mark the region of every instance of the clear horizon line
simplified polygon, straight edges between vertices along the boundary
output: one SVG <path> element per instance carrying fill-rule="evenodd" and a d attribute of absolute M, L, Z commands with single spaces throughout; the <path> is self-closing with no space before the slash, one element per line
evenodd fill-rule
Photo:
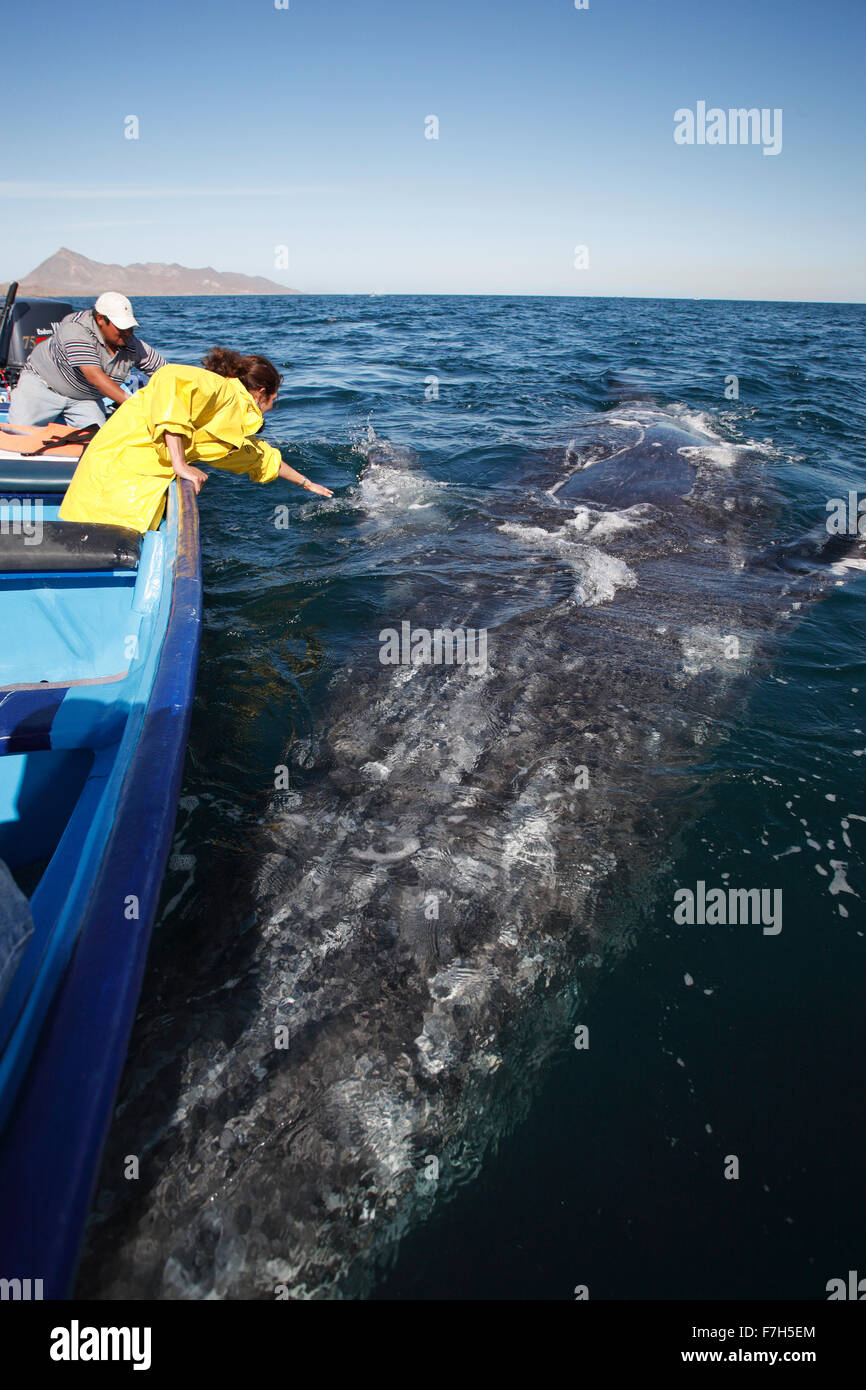
<path fill-rule="evenodd" d="M 430 290 L 373 291 L 366 289 L 336 291 L 320 289 L 312 290 L 285 286 L 272 292 L 255 290 L 205 291 L 174 292 L 162 291 L 151 293 L 131 291 L 136 299 L 193 298 L 241 298 L 299 296 L 339 298 L 427 298 L 434 297 L 457 298 L 528 298 L 667 301 L 721 303 L 768 303 L 840 305 L 866 306 L 866 299 L 824 299 L 815 297 L 795 298 L 784 296 L 766 297 L 748 296 L 734 297 L 715 294 L 700 295 L 652 293 L 600 293 L 498 290 L 478 291 Z M 209 269 L 220 275 L 241 275 L 250 279 L 270 279 L 265 275 L 254 275 L 249 272 L 217 270 L 213 267 L 180 267 L 189 271 Z M 100 291 L 80 292 L 80 288 L 52 290 L 54 296 L 64 295 L 72 299 L 89 299 Z M 11 278 L 0 280 L 0 288 L 4 293 L 15 280 Z M 173 263 L 151 262 L 168 266 Z M 44 294 L 32 298 L 48 298 Z M 20 279 L 29 278 L 32 271 Z M 148 264 L 143 261 L 130 264 Z"/>
<path fill-rule="evenodd" d="M 866 300 L 774 297 L 730 297 L 721 295 L 633 294 L 589 294 L 522 291 L 377 291 L 361 290 L 351 291 L 303 290 L 286 287 L 285 292 L 248 291 L 156 293 L 131 292 L 136 299 L 193 298 L 259 298 L 293 296 L 345 298 L 392 298 L 396 297 L 417 298 L 443 297 L 450 298 L 526 298 L 630 300 L 721 303 L 770 303 L 793 304 L 848 305 L 855 307 L 866 305 Z M 78 299 L 90 298 L 92 293 L 82 294 L 74 290 L 62 290 L 55 293 Z M 0 281 L 0 288 L 6 288 L 12 281 Z M 222 274 L 247 274 L 247 272 L 215 272 Z"/>

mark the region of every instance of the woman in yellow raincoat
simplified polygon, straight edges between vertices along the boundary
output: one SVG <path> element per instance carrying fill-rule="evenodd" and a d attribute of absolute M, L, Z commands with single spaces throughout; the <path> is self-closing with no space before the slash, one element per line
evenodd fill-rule
<path fill-rule="evenodd" d="M 311 482 L 284 462 L 276 448 L 255 437 L 263 424 L 263 416 L 275 405 L 280 379 L 276 367 L 263 356 L 245 356 L 217 347 L 204 359 L 203 368 L 169 364 L 156 371 L 148 384 L 122 404 L 93 438 L 78 464 L 59 511 L 62 520 L 126 525 L 141 532 L 159 527 L 169 484 L 175 475 L 189 480 L 198 494 L 208 475 L 194 463 L 210 464 L 263 483 L 282 477 L 326 498 L 333 495 L 329 489 Z"/>

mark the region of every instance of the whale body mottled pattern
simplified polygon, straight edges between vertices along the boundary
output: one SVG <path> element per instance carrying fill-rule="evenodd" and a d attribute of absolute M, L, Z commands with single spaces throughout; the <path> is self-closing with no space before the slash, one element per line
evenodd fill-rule
<path fill-rule="evenodd" d="M 307 756 L 270 805 L 245 881 L 235 886 L 236 932 L 195 976 L 161 981 L 161 1004 L 146 1021 L 122 1101 L 77 1292 L 85 1297 L 247 1298 L 355 1296 L 370 1289 L 377 1262 L 452 1186 L 472 1179 L 490 1146 L 526 1111 L 544 1063 L 567 1037 L 600 964 L 628 951 L 677 834 L 707 796 L 698 767 L 743 702 L 777 631 L 844 576 L 819 543 L 801 563 L 766 471 L 767 447 L 732 443 L 675 409 L 632 399 L 579 424 L 574 439 L 533 460 L 530 485 L 467 498 L 426 478 L 411 453 L 372 435 L 359 444 L 364 466 L 352 496 L 320 505 L 355 509 L 373 547 L 380 529 L 405 527 L 428 538 L 423 569 L 387 577 L 394 626 L 486 630 L 487 666 L 383 665 L 373 630 L 365 658 L 335 670 Z M 111 1177 L 132 1145 L 142 1153 L 142 1178 L 136 1186 Z M 492 584 L 474 561 L 481 551 L 497 555 L 498 582 Z M 163 1092 L 178 1097 L 168 1117 L 156 1102 Z"/>

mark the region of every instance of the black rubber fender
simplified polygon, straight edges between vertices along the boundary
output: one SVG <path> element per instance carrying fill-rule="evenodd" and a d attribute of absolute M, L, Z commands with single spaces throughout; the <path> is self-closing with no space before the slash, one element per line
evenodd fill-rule
<path fill-rule="evenodd" d="M 92 571 L 135 570 L 139 562 L 142 538 L 138 531 L 121 525 L 57 521 L 39 523 L 24 505 L 23 524 L 17 525 L 14 514 L 0 516 L 0 573 L 55 572 L 59 573 Z"/>

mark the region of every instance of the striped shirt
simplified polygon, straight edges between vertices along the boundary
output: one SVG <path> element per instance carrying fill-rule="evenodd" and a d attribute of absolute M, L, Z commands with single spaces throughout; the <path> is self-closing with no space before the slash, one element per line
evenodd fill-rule
<path fill-rule="evenodd" d="M 51 389 L 65 397 L 78 400 L 100 400 L 103 393 L 87 381 L 80 368 L 87 365 L 96 365 L 119 386 L 134 366 L 149 376 L 165 364 L 165 359 L 155 350 L 134 336 L 117 351 L 107 347 L 100 333 L 93 310 L 74 312 L 62 319 L 51 336 L 36 346 L 28 359 L 25 370 L 31 370 Z"/>

